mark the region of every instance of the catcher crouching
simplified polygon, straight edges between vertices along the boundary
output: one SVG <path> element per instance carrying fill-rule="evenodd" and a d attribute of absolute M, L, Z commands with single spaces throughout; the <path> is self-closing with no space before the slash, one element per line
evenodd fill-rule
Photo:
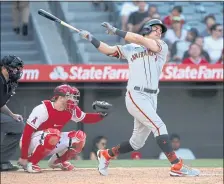
<path fill-rule="evenodd" d="M 99 101 L 95 101 L 92 106 L 96 113 L 86 113 L 81 110 L 78 105 L 80 94 L 79 90 L 76 88 L 66 84 L 59 86 L 55 88 L 54 93 L 52 100 L 45 100 L 39 105 L 34 108 L 31 113 L 27 121 L 20 143 L 21 152 L 21 156 L 18 161 L 18 165 L 22 166 L 24 170 L 30 173 L 36 173 L 41 172 L 41 168 L 38 166 L 38 162 L 47 156 L 51 156 L 48 162 L 49 168 L 59 168 L 62 170 L 69 171 L 74 170 L 74 166 L 69 161 L 82 151 L 85 144 L 86 138 L 86 133 L 80 130 L 76 131 L 64 132 L 60 132 L 66 124 L 71 120 L 75 122 L 82 122 L 87 124 L 91 124 L 96 123 L 102 120 L 107 114 L 109 109 L 112 105 L 106 102 Z"/>

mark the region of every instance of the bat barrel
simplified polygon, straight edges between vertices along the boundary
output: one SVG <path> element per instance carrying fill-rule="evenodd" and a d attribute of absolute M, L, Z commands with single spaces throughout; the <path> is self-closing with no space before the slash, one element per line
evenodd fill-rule
<path fill-rule="evenodd" d="M 50 20 L 60 23 L 62 21 L 60 19 L 46 11 L 42 9 L 39 9 L 38 12 L 38 14 Z"/>
<path fill-rule="evenodd" d="M 50 20 L 61 24 L 62 25 L 67 27 L 77 32 L 79 32 L 81 31 L 76 28 L 72 26 L 71 25 L 64 22 L 55 16 L 46 11 L 42 9 L 39 9 L 38 12 L 38 14 Z"/>

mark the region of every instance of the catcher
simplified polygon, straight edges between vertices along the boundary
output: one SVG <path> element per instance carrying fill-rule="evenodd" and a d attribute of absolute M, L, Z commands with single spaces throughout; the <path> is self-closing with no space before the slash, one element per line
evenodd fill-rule
<path fill-rule="evenodd" d="M 96 113 L 86 113 L 81 110 L 78 106 L 80 94 L 79 90 L 76 88 L 66 84 L 55 87 L 53 99 L 49 100 L 45 100 L 39 105 L 34 108 L 29 117 L 22 136 L 20 143 L 21 152 L 21 156 L 18 161 L 18 165 L 22 166 L 24 170 L 30 173 L 36 173 L 41 172 L 41 168 L 37 165 L 40 160 L 47 156 L 52 155 L 48 162 L 49 167 L 54 168 L 59 168 L 62 170 L 69 171 L 74 170 L 74 165 L 67 161 L 74 158 L 77 154 L 81 152 L 85 144 L 86 138 L 86 133 L 80 130 L 76 131 L 65 132 L 61 132 L 62 128 L 71 120 L 77 122 L 81 122 L 85 123 L 90 124 L 96 123 L 102 120 L 107 114 L 109 109 L 112 105 L 106 102 L 102 101 L 95 101 L 92 106 Z"/>

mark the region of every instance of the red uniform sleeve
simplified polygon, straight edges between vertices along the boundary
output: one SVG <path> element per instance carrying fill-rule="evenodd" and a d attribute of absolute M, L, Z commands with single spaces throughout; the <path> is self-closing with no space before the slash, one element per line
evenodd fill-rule
<path fill-rule="evenodd" d="M 28 157 L 28 150 L 30 145 L 32 133 L 36 130 L 33 128 L 28 124 L 26 124 L 22 137 L 22 141 L 21 152 L 21 158 L 23 159 L 27 159 Z"/>
<path fill-rule="evenodd" d="M 104 118 L 98 113 L 86 113 L 82 111 L 79 107 L 76 107 L 75 113 L 72 119 L 77 122 L 82 122 L 87 124 L 91 124 L 96 123 L 102 120 Z"/>
<path fill-rule="evenodd" d="M 102 120 L 104 118 L 98 113 L 86 113 L 86 114 L 82 122 L 87 124 L 91 124 L 96 123 Z"/>

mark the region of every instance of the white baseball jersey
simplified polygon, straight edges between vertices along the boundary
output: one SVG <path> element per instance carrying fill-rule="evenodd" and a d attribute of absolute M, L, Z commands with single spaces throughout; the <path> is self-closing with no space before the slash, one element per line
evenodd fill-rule
<path fill-rule="evenodd" d="M 122 46 L 118 46 L 118 50 L 119 52 L 120 58 L 126 59 L 128 60 L 129 68 L 129 78 L 127 88 L 129 90 L 134 88 L 135 86 L 147 88 L 154 90 L 158 89 L 159 80 L 163 67 L 166 62 L 166 60 L 168 52 L 168 47 L 166 43 L 161 40 L 157 42 L 160 47 L 160 52 L 156 53 L 155 53 L 151 51 L 147 48 L 143 46 L 135 44 L 129 44 Z"/>

